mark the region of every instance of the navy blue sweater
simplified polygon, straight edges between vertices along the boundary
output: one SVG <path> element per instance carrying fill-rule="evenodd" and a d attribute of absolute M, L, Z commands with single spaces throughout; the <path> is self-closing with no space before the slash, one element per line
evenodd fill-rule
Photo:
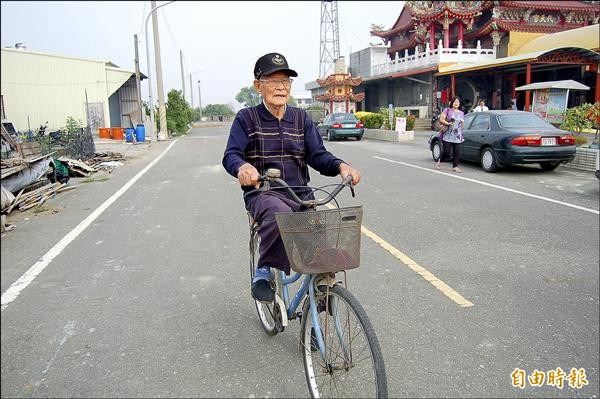
<path fill-rule="evenodd" d="M 326 150 L 321 137 L 311 118 L 303 109 L 287 106 L 284 116 L 280 121 L 267 110 L 263 103 L 256 106 L 242 109 L 237 114 L 232 125 L 222 162 L 223 166 L 230 175 L 237 178 L 239 168 L 246 162 L 251 163 L 258 171 L 263 176 L 269 168 L 276 168 L 281 170 L 281 177 L 289 186 L 306 186 L 310 180 L 307 164 L 325 176 L 336 176 L 339 172 L 339 166 L 343 161 Z M 294 189 L 301 198 L 307 192 L 301 189 Z M 241 187 L 245 191 L 250 191 L 254 187 Z"/>

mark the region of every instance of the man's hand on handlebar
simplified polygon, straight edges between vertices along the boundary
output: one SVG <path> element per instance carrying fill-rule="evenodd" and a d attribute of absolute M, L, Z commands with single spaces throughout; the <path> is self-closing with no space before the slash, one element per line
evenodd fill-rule
<path fill-rule="evenodd" d="M 249 163 L 245 163 L 238 169 L 238 173 L 237 177 L 239 181 L 241 186 L 253 186 L 258 189 L 260 187 L 259 178 L 259 174 L 256 168 Z"/>
<path fill-rule="evenodd" d="M 341 163 L 339 167 L 340 175 L 343 179 L 350 175 L 352 176 L 352 185 L 356 185 L 360 182 L 361 178 L 361 174 L 359 171 L 344 163 Z"/>

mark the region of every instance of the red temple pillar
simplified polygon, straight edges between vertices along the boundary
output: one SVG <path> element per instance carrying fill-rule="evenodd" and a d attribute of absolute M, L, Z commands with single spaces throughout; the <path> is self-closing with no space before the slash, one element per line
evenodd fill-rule
<path fill-rule="evenodd" d="M 451 100 L 455 95 L 455 76 L 453 73 L 451 76 Z"/>
<path fill-rule="evenodd" d="M 600 70 L 598 70 L 596 76 L 596 82 L 595 93 L 594 102 L 600 102 Z"/>
<path fill-rule="evenodd" d="M 444 48 L 449 48 L 449 26 L 445 26 L 444 29 Z"/>
<path fill-rule="evenodd" d="M 432 21 L 429 28 L 430 40 L 430 50 L 434 50 L 436 46 L 435 39 L 435 23 L 436 22 Z"/>
<path fill-rule="evenodd" d="M 464 26 L 462 21 L 459 20 L 457 23 L 458 23 L 458 40 L 460 40 L 462 46 L 464 47 L 463 30 Z"/>
<path fill-rule="evenodd" d="M 525 106 L 524 110 L 526 111 L 530 111 L 530 91 L 526 89 L 525 96 Z M 531 63 L 527 63 L 526 68 L 526 85 L 530 84 L 531 82 Z"/>

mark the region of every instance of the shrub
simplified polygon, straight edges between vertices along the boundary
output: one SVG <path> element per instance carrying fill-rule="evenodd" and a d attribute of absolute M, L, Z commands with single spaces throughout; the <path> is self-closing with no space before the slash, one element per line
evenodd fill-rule
<path fill-rule="evenodd" d="M 588 116 L 593 108 L 593 104 L 584 103 L 582 105 L 568 109 L 567 108 L 564 121 L 559 128 L 566 130 L 573 131 L 576 135 L 580 135 L 583 130 L 588 129 L 592 127 L 592 119 Z"/>
<path fill-rule="evenodd" d="M 360 116 L 357 115 L 361 121 L 362 122 L 363 122 L 365 128 L 374 129 L 378 129 L 382 126 L 383 122 L 383 117 L 381 114 L 375 113 L 371 113 L 361 112 L 361 114 L 365 114 Z"/>
<path fill-rule="evenodd" d="M 395 129 L 396 117 L 406 117 L 407 115 L 407 111 L 397 108 L 394 109 L 394 117 L 392 120 L 392 126 L 390 126 L 389 113 L 389 109 L 387 108 L 381 108 L 380 113 L 383 117 L 383 127 L 386 129 L 393 130 Z M 410 130 L 412 129 L 408 129 L 408 125 L 406 130 Z"/>
<path fill-rule="evenodd" d="M 588 141 L 587 137 L 583 136 L 576 135 L 575 138 L 575 140 L 576 146 L 580 146 L 588 143 Z"/>
<path fill-rule="evenodd" d="M 414 115 L 411 114 L 407 116 L 406 129 L 408 131 L 410 131 L 414 129 L 415 122 L 416 118 Z"/>

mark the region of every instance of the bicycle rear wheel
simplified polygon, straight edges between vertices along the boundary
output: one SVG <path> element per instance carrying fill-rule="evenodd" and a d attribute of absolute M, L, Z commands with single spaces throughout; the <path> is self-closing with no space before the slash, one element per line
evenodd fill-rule
<path fill-rule="evenodd" d="M 383 398 L 387 397 L 387 380 L 383 358 L 377 337 L 364 309 L 352 294 L 342 286 L 336 285 L 330 288 L 326 299 L 327 287 L 321 287 L 317 297 L 320 327 L 325 345 L 325 358 L 322 357 L 312 331 L 313 323 L 308 302 L 305 303 L 303 314 L 303 324 L 301 340 L 306 378 L 311 397 L 315 398 L 332 397 L 338 398 L 345 397 L 374 397 Z"/>
<path fill-rule="evenodd" d="M 271 336 L 275 335 L 280 331 L 277 313 L 279 309 L 275 306 L 275 302 L 269 303 L 262 303 L 255 300 L 255 305 L 261 325 L 267 334 Z M 252 282 L 257 264 L 259 256 L 260 236 L 255 232 L 252 233 L 250 243 L 250 252 L 251 256 L 250 263 L 250 282 Z"/>

